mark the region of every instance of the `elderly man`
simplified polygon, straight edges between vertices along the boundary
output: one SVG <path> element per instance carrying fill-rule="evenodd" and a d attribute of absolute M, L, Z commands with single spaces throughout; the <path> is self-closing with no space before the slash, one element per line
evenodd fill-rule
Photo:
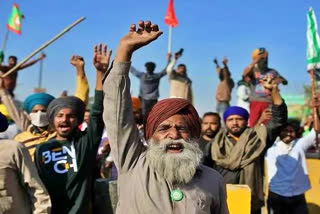
<path fill-rule="evenodd" d="M 228 213 L 226 202 L 225 186 L 220 175 L 215 171 L 200 164 L 202 153 L 194 139 L 200 136 L 200 120 L 195 109 L 187 100 L 176 98 L 162 100 L 153 107 L 146 120 L 145 137 L 149 144 L 148 149 L 140 142 L 139 133 L 134 121 L 130 96 L 130 81 L 128 75 L 132 55 L 134 51 L 148 44 L 159 37 L 163 33 L 158 30 L 158 26 L 148 21 L 144 22 L 140 21 L 137 31 L 134 24 L 130 26 L 129 33 L 120 40 L 113 66 L 107 76 L 103 86 L 105 94 L 104 103 L 104 119 L 109 136 L 113 158 L 118 169 L 119 201 L 117 213 L 129 213 L 133 214 L 150 213 L 156 214 L 171 213 L 179 213 L 183 214 L 194 213 Z"/>
<path fill-rule="evenodd" d="M 263 188 L 263 177 L 262 173 L 263 169 L 263 158 L 265 150 L 273 143 L 278 133 L 280 127 L 285 124 L 287 117 L 287 108 L 280 95 L 276 84 L 272 83 L 271 93 L 273 105 L 272 106 L 272 118 L 266 126 L 262 124 L 253 128 L 248 128 L 248 122 L 249 114 L 244 108 L 236 106 L 228 107 L 224 114 L 225 126 L 226 130 L 221 130 L 216 135 L 212 142 L 211 151 L 212 159 L 214 163 L 213 166 L 223 176 L 226 183 L 235 184 L 247 184 L 251 189 L 252 196 L 251 207 L 252 213 L 259 213 L 264 201 Z"/>
<path fill-rule="evenodd" d="M 50 198 L 44 186 L 39 177 L 36 169 L 30 158 L 30 157 L 25 147 L 21 144 L 15 141 L 9 140 L 0 140 L 0 213 L 7 214 L 30 213 L 39 213 L 46 214 L 50 213 L 51 207 Z M 7 126 L 6 118 L 0 113 L 0 122 L 1 132 L 4 131 Z"/>
<path fill-rule="evenodd" d="M 76 97 L 64 97 L 53 100 L 49 105 L 47 111 L 47 115 L 51 124 L 55 129 L 57 136 L 46 143 L 37 146 L 35 156 L 35 162 L 40 176 L 49 192 L 52 202 L 52 214 L 59 214 L 92 213 L 92 188 L 96 160 L 96 156 L 101 139 L 104 126 L 102 118 L 103 108 L 103 101 L 102 80 L 104 73 L 107 69 L 111 52 L 108 52 L 105 45 L 102 51 L 102 44 L 99 47 L 95 46 L 94 57 L 94 62 L 97 72 L 94 102 L 92 106 L 90 119 L 86 131 L 82 132 L 77 128 L 81 124 L 83 120 L 85 109 L 85 103 L 80 99 Z"/>

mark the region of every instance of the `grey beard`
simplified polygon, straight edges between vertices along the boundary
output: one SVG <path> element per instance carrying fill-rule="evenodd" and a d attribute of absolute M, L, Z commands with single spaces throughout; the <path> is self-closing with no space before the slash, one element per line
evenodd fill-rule
<path fill-rule="evenodd" d="M 186 141 L 182 139 L 176 140 L 166 139 L 159 142 L 156 142 L 151 139 L 149 143 L 148 149 L 146 155 L 146 160 L 152 169 L 169 182 L 173 184 L 185 184 L 191 181 L 196 172 L 196 170 L 199 165 L 203 154 L 201 150 L 196 142 L 190 140 Z M 166 151 L 167 145 L 172 143 L 181 143 L 183 146 L 183 151 L 180 153 L 167 153 Z"/>

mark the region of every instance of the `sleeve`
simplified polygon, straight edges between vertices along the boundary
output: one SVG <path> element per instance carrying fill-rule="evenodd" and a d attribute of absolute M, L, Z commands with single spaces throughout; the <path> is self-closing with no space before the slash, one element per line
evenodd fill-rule
<path fill-rule="evenodd" d="M 240 85 L 237 90 L 237 95 L 240 99 L 244 101 L 248 101 L 250 96 L 250 94 L 248 94 L 245 86 L 244 85 Z"/>
<path fill-rule="evenodd" d="M 159 77 L 160 78 L 165 77 L 163 76 L 167 75 L 167 69 L 170 63 L 168 60 L 166 67 L 162 70 L 162 71 L 158 73 Z"/>
<path fill-rule="evenodd" d="M 103 109 L 103 91 L 101 91 L 95 90 L 94 102 L 92 106 L 91 107 L 90 118 L 84 139 L 81 139 L 81 149 L 80 154 L 83 154 L 82 158 L 83 159 L 78 161 L 81 161 L 87 162 L 89 163 L 91 159 L 91 161 L 95 161 L 96 155 L 101 141 L 104 128 L 103 117 L 102 119 Z"/>
<path fill-rule="evenodd" d="M 138 78 L 141 78 L 144 73 L 137 70 L 135 67 L 131 66 L 130 70 L 130 74 L 131 73 Z"/>
<path fill-rule="evenodd" d="M 132 104 L 130 96 L 130 81 L 128 74 L 131 63 L 125 62 L 114 62 L 109 73 L 107 75 L 103 85 L 103 89 L 105 94 L 104 101 L 104 107 L 105 105 L 103 116 L 104 121 L 108 135 L 112 152 L 112 157 L 119 173 L 125 173 L 135 166 L 142 152 L 144 152 L 145 148 L 140 140 L 139 132 L 134 121 L 132 109 Z"/>
<path fill-rule="evenodd" d="M 30 156 L 26 148 L 21 144 L 19 144 L 17 152 L 15 157 L 16 161 L 17 167 L 20 172 L 21 181 L 24 185 L 31 200 L 31 206 L 34 213 L 50 213 L 51 207 L 51 203 L 50 198 L 47 191 L 40 178 L 37 172 L 37 170 L 34 164 L 31 160 Z"/>
<path fill-rule="evenodd" d="M 19 110 L 14 101 L 12 97 L 6 90 L 2 89 L 1 91 L 0 89 L 0 96 L 3 103 L 6 107 L 10 116 L 12 119 L 17 125 L 21 131 L 26 131 L 31 123 L 27 116 L 23 111 Z"/>
<path fill-rule="evenodd" d="M 283 103 L 280 105 L 272 105 L 272 116 L 271 120 L 267 123 L 266 128 L 267 126 L 267 142 L 266 149 L 270 148 L 279 134 L 280 133 L 280 129 L 287 121 L 288 114 L 287 107 L 283 99 Z"/>
<path fill-rule="evenodd" d="M 297 145 L 298 146 L 302 148 L 305 153 L 310 147 L 315 146 L 315 143 L 316 133 L 313 128 L 307 135 L 303 137 L 298 140 Z"/>
<path fill-rule="evenodd" d="M 170 61 L 169 62 L 166 68 L 166 72 L 169 77 L 173 74 L 175 73 L 174 69 L 173 69 L 176 63 L 176 59 L 174 59 Z"/>
<path fill-rule="evenodd" d="M 82 100 L 86 105 L 88 104 L 89 90 L 89 86 L 87 78 L 85 75 L 83 77 L 78 75 L 77 74 L 76 81 L 76 85 L 75 96 Z"/>

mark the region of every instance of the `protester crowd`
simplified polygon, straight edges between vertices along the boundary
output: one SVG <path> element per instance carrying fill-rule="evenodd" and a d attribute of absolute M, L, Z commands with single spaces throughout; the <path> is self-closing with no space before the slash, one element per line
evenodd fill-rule
<path fill-rule="evenodd" d="M 227 202 L 226 184 L 236 184 L 248 185 L 251 191 L 251 214 L 260 214 L 262 206 L 267 206 L 269 213 L 279 214 L 308 213 L 304 194 L 310 187 L 306 165 L 305 153 L 310 147 L 315 146 L 316 132 L 309 125 L 307 134 L 302 136 L 300 123 L 289 119 L 286 104 L 280 93 L 279 84 L 288 85 L 287 80 L 268 65 L 268 51 L 264 48 L 258 48 L 252 52 L 252 61 L 242 72 L 242 79 L 235 84 L 228 66 L 228 59 L 224 57 L 221 68 L 217 59 L 213 60 L 220 81 L 216 90 L 216 112 L 210 109 L 200 118 L 194 106 L 194 97 L 192 89 L 192 81 L 188 76 L 186 64 L 176 64 L 182 56 L 183 49 L 174 54 L 168 53 L 166 66 L 161 72 L 156 72 L 156 64 L 150 61 L 145 64 L 146 72 L 138 71 L 131 63 L 132 55 L 139 49 L 156 40 L 162 34 L 157 25 L 147 21 L 141 21 L 136 25 L 130 25 L 129 32 L 121 38 L 113 60 L 110 62 L 111 54 L 106 45 L 98 44 L 93 47 L 93 66 L 96 71 L 96 81 L 92 106 L 88 104 L 89 86 L 84 68 L 85 60 L 80 56 L 71 56 L 70 62 L 76 71 L 76 89 L 73 97 L 64 93 L 58 98 L 46 93 L 35 93 L 28 96 L 23 103 L 23 110 L 18 105 L 13 95 L 19 71 L 47 57 L 43 54 L 37 59 L 24 64 L 7 77 L 0 80 L 0 129 L 2 139 L 0 143 L 0 213 L 49 213 L 58 214 L 71 213 L 112 213 L 112 209 L 101 211 L 99 207 L 108 207 L 111 202 L 116 201 L 116 213 L 160 213 L 213 213 L 222 214 L 229 213 Z M 159 85 L 162 77 L 167 75 L 170 87 L 168 99 L 159 100 Z M 139 97 L 131 97 L 129 72 L 140 80 Z M 110 193 L 106 184 L 106 189 L 98 189 L 96 183 L 97 179 L 104 179 L 108 185 L 112 180 L 117 182 L 117 193 Z M 2 75 L 7 72 L 17 64 L 17 58 L 10 55 L 8 65 L 0 65 Z M 237 106 L 230 106 L 232 90 L 237 90 Z M 317 99 L 311 99 L 312 107 L 320 107 Z M 108 199 L 104 201 L 96 196 L 104 192 Z M 267 193 L 264 188 L 265 181 L 270 186 Z M 263 179 L 267 173 L 268 181 Z"/>

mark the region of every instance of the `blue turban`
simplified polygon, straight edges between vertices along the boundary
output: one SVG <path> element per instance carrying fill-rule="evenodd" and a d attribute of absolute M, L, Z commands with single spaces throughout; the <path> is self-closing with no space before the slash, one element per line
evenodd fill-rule
<path fill-rule="evenodd" d="M 46 93 L 36 93 L 27 97 L 25 101 L 24 102 L 24 109 L 28 112 L 26 113 L 30 113 L 32 109 L 35 105 L 42 105 L 46 107 L 48 107 L 49 103 L 55 98 L 53 96 Z"/>
<path fill-rule="evenodd" d="M 238 115 L 242 117 L 246 120 L 248 120 L 249 116 L 249 114 L 247 110 L 241 107 L 237 106 L 231 106 L 227 108 L 224 113 L 223 116 L 224 121 L 226 121 L 227 118 L 232 115 Z"/>

